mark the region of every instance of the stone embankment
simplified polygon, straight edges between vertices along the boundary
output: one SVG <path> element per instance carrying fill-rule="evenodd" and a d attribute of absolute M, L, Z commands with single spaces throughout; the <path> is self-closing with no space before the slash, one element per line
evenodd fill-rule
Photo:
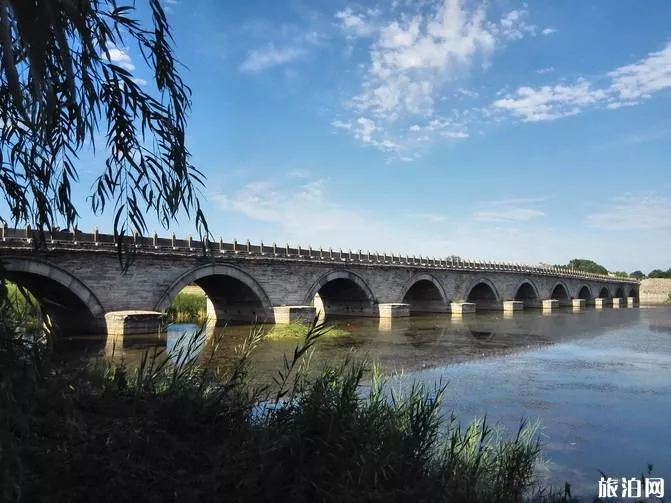
<path fill-rule="evenodd" d="M 669 300 L 669 296 L 671 293 L 671 279 L 661 278 L 651 278 L 647 279 L 643 279 L 641 283 L 639 292 L 640 304 L 658 304 L 667 303 Z"/>

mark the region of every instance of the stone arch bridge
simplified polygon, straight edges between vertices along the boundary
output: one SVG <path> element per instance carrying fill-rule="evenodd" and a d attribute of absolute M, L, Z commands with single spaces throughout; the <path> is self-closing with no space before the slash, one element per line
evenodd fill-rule
<path fill-rule="evenodd" d="M 45 233 L 46 247 L 36 247 L 37 234 L 33 231 L 1 228 L 0 257 L 7 278 L 28 288 L 40 301 L 57 325 L 70 332 L 99 332 L 134 333 L 156 331 L 163 312 L 182 288 L 195 282 L 208 295 L 208 316 L 217 323 L 239 322 L 286 323 L 298 318 L 313 318 L 317 309 L 330 316 L 400 317 L 420 313 L 463 313 L 485 310 L 553 309 L 562 307 L 609 306 L 618 307 L 638 303 L 639 284 L 636 280 L 589 274 L 566 269 L 497 262 L 470 261 L 363 252 L 339 251 L 248 243 L 200 242 L 156 237 L 134 238 L 137 255 L 129 271 L 122 275 L 112 235 L 63 232 Z"/>

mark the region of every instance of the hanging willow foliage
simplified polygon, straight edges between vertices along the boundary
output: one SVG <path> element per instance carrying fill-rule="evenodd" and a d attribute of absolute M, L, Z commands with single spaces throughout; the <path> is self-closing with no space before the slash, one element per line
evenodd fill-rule
<path fill-rule="evenodd" d="M 146 214 L 154 213 L 165 228 L 175 221 L 180 210 L 194 220 L 201 238 L 208 235 L 208 227 L 197 196 L 204 180 L 202 173 L 190 163 L 185 141 L 186 116 L 190 106 L 190 90 L 178 74 L 170 29 L 159 0 L 148 0 L 151 16 L 150 27 L 144 27 L 134 16 L 135 6 L 119 6 L 115 0 L 0 0 L 0 38 L 2 57 L 0 63 L 0 189 L 8 205 L 14 225 L 29 221 L 38 231 L 52 230 L 60 219 L 70 228 L 75 227 L 79 214 L 72 197 L 72 184 L 78 181 L 77 158 L 83 148 L 96 148 L 96 136 L 105 133 L 105 168 L 93 185 L 88 200 L 95 215 L 99 215 L 112 205 L 114 209 L 114 231 L 122 267 L 126 270 L 133 256 L 131 233 L 147 234 Z M 114 62 L 109 51 L 116 47 L 126 47 L 128 41 L 137 45 L 153 77 L 157 91 L 156 96 L 149 95 L 128 70 Z"/>

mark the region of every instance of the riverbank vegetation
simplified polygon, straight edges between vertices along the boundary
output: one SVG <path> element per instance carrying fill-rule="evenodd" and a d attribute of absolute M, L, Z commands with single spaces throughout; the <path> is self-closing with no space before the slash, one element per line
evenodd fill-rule
<path fill-rule="evenodd" d="M 206 320 L 207 314 L 207 298 L 204 292 L 199 287 L 185 287 L 181 292 L 179 292 L 166 311 L 168 321 L 172 323 L 193 322 L 198 323 Z"/>
<path fill-rule="evenodd" d="M 367 375 L 366 364 L 347 361 L 321 369 L 314 378 L 306 377 L 313 345 L 328 329 L 312 323 L 292 354 L 281 363 L 272 387 L 252 388 L 246 379 L 250 357 L 263 338 L 263 330 L 255 330 L 237 350 L 237 363 L 230 369 L 217 368 L 196 357 L 206 338 L 201 334 L 175 345 L 180 349 L 167 360 L 160 350 L 146 354 L 138 369 L 130 370 L 121 359 L 101 359 L 89 366 L 60 364 L 42 332 L 29 339 L 14 330 L 21 318 L 7 301 L 0 306 L 0 366 L 3 378 L 0 388 L 0 498 L 4 501 L 124 502 L 129 501 L 412 501 L 515 502 L 542 491 L 535 478 L 535 468 L 541 460 L 541 446 L 534 425 L 525 421 L 511 436 L 497 434 L 484 419 L 462 428 L 454 417 L 441 419 L 440 412 L 445 385 L 430 389 L 415 385 L 404 389 L 391 385 L 374 370 Z M 565 493 L 542 501 L 571 501 Z M 210 358 L 218 348 L 218 340 L 208 343 Z"/>
<path fill-rule="evenodd" d="M 295 321 L 291 323 L 280 325 L 275 325 L 267 332 L 266 337 L 270 339 L 279 339 L 288 338 L 301 339 L 306 337 L 311 327 L 309 324 L 299 321 Z M 334 324 L 329 326 L 325 335 L 332 337 L 351 335 L 350 332 Z"/>

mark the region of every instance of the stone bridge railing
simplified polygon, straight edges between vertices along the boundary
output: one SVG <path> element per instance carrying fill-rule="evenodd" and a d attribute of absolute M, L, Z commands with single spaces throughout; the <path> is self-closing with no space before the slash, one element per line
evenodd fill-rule
<path fill-rule="evenodd" d="M 190 235 L 187 239 L 177 239 L 174 234 L 169 238 L 159 238 L 154 232 L 153 236 L 145 237 L 136 234 L 130 238 L 137 251 L 171 254 L 190 254 L 204 250 L 211 254 L 268 257 L 287 259 L 334 261 L 351 263 L 412 266 L 453 270 L 484 271 L 502 271 L 574 278 L 604 280 L 638 284 L 638 280 L 590 273 L 561 267 L 466 259 L 452 257 L 442 258 L 363 251 L 323 249 L 292 247 L 287 244 L 283 246 L 258 244 L 232 242 L 224 242 L 221 238 L 218 242 L 193 240 Z M 117 249 L 113 234 L 100 234 L 97 229 L 90 233 L 66 231 L 44 232 L 44 236 L 47 246 L 78 249 L 101 248 Z M 34 246 L 39 238 L 39 232 L 28 228 L 22 229 L 8 228 L 0 226 L 0 246 Z"/>

